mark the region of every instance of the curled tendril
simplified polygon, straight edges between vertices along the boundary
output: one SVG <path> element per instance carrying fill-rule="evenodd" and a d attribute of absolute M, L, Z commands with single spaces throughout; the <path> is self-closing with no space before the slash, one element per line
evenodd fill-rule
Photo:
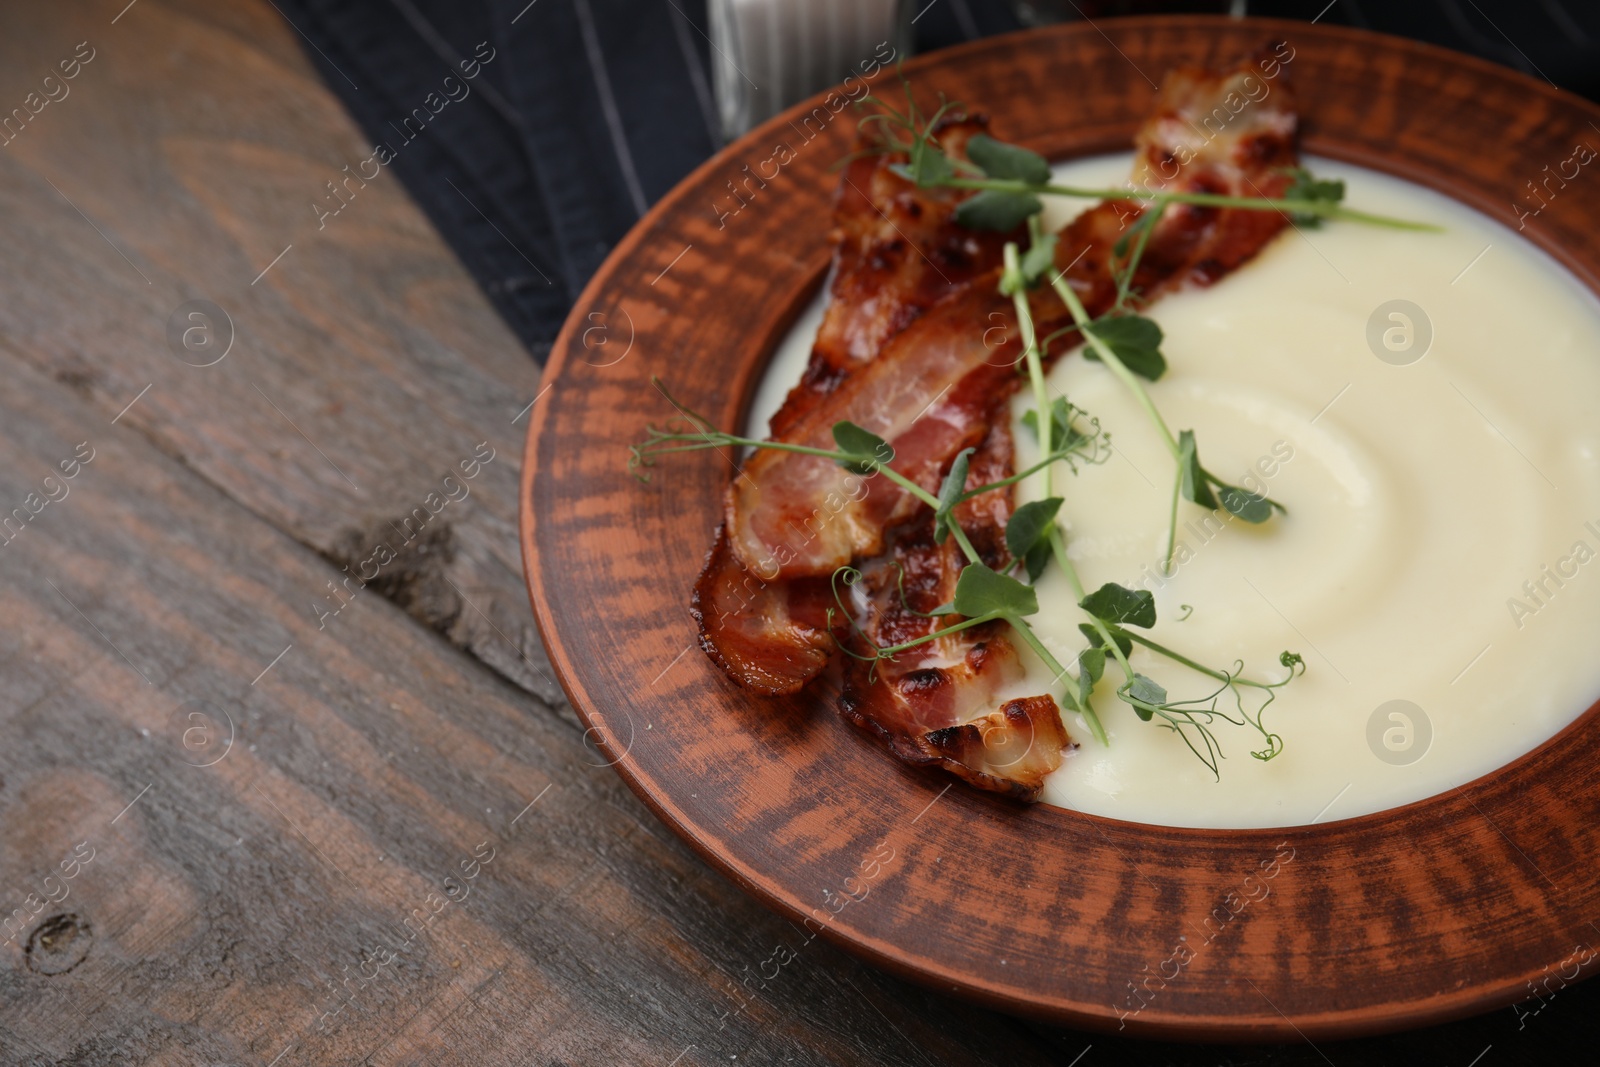
<path fill-rule="evenodd" d="M 840 591 L 841 583 L 846 589 L 851 588 L 864 576 L 859 569 L 849 566 L 841 566 L 830 575 L 830 588 L 836 607 L 830 606 L 826 611 L 826 626 L 837 648 L 842 652 L 859 661 L 873 664 L 868 676 L 869 681 L 876 681 L 876 665 L 881 659 L 892 658 L 892 654 L 886 656 L 883 650 L 861 627 L 856 620 L 854 612 L 844 603 Z M 848 622 L 850 633 L 873 651 L 870 656 L 856 651 L 838 637 L 834 624 L 836 612 Z"/>
<path fill-rule="evenodd" d="M 648 483 L 650 478 L 647 468 L 655 467 L 655 457 L 664 452 L 688 451 L 717 446 L 713 431 L 696 422 L 697 417 L 672 416 L 661 429 L 653 424 L 646 424 L 646 440 L 629 446 L 628 472 L 641 482 Z M 665 447 L 687 443 L 685 447 Z"/>
<path fill-rule="evenodd" d="M 1065 462 L 1070 473 L 1077 474 L 1081 466 L 1096 466 L 1105 463 L 1113 455 L 1110 432 L 1103 429 L 1100 419 L 1062 396 L 1059 400 L 1065 404 L 1065 417 L 1060 424 L 1064 430 L 1063 440 L 1054 449 L 1055 462 Z M 1036 435 L 1038 413 L 1033 411 Z M 1049 416 L 1055 420 L 1055 411 Z"/>
<path fill-rule="evenodd" d="M 858 132 L 878 127 L 879 143 L 851 153 L 833 165 L 832 170 L 837 170 L 860 158 L 898 153 L 914 154 L 920 144 L 949 157 L 936 132 L 939 125 L 947 116 L 964 117 L 966 112 L 965 104 L 950 100 L 942 92 L 938 94 L 939 105 L 931 115 L 924 117 L 914 100 L 909 79 L 897 71 L 906 99 L 903 113 L 877 94 L 870 93 L 854 104 L 858 110 L 873 108 L 878 109 L 858 120 Z M 968 169 L 981 176 L 982 172 L 961 160 L 950 158 L 950 162 L 959 169 Z"/>
<path fill-rule="evenodd" d="M 643 445 L 634 444 L 629 446 L 629 457 L 627 461 L 627 472 L 641 483 L 648 484 L 651 479 L 648 470 L 641 469 L 654 466 L 653 459 L 645 453 Z"/>
<path fill-rule="evenodd" d="M 830 586 L 835 605 L 826 609 L 825 624 L 838 649 L 856 660 L 873 664 L 868 675 L 869 681 L 876 681 L 876 665 L 882 661 L 891 661 L 901 652 L 935 641 L 945 634 L 946 627 L 937 626 L 929 633 L 901 644 L 887 647 L 878 645 L 857 622 L 854 613 L 845 603 L 840 592 L 840 585 L 850 589 L 865 576 L 855 567 L 843 566 L 836 569 L 830 577 Z M 923 618 L 934 619 L 945 617 L 950 612 L 922 612 L 912 608 L 904 590 L 904 568 L 897 560 L 888 564 L 897 571 L 897 586 L 903 609 L 909 613 Z M 859 652 L 840 640 L 834 623 L 835 617 L 842 617 L 848 622 L 850 634 L 873 651 L 870 655 Z M 980 619 L 957 624 L 951 628 L 959 629 L 984 620 Z"/>
<path fill-rule="evenodd" d="M 859 569 L 851 566 L 841 566 L 834 571 L 830 577 L 830 589 L 839 613 L 849 620 L 851 629 L 870 644 L 872 643 L 855 621 L 854 613 L 846 606 L 841 597 L 839 588 L 841 584 L 847 589 L 853 588 L 863 575 Z M 829 608 L 830 622 L 833 609 Z"/>
<path fill-rule="evenodd" d="M 1256 712 L 1252 723 L 1266 738 L 1267 748 L 1251 752 L 1253 757 L 1264 762 L 1271 760 L 1283 751 L 1284 743 L 1280 735 L 1267 730 L 1263 723 L 1263 715 L 1276 698 L 1276 690 L 1286 685 L 1295 678 L 1304 674 L 1306 668 L 1302 655 L 1286 650 L 1280 654 L 1279 663 L 1289 669 L 1289 674 L 1278 683 L 1260 683 L 1259 687 L 1267 693 L 1267 698 Z M 1241 695 L 1240 700 L 1241 713 L 1244 713 Z"/>
<path fill-rule="evenodd" d="M 1267 763 L 1286 748 L 1282 736 L 1264 726 L 1264 715 L 1277 697 L 1276 691 L 1304 673 L 1305 665 L 1302 655 L 1286 650 L 1279 657 L 1280 664 L 1290 669 L 1288 675 L 1276 682 L 1261 682 L 1243 677 L 1244 661 L 1235 659 L 1231 670 L 1207 672 L 1222 682 L 1216 689 L 1198 698 L 1154 704 L 1130 698 L 1131 682 L 1121 687 L 1117 693 L 1125 702 L 1150 713 L 1158 726 L 1173 731 L 1215 776 L 1220 780 L 1220 760 L 1227 757 L 1211 727 L 1219 719 L 1231 725 L 1254 728 L 1264 742 L 1264 747 L 1250 752 L 1253 758 Z M 1252 712 L 1246 704 L 1243 691 L 1247 688 L 1260 690 L 1266 695 L 1261 705 Z M 1225 693 L 1232 693 L 1234 710 L 1233 715 L 1218 705 Z"/>
<path fill-rule="evenodd" d="M 1068 401 L 1068 415 L 1067 428 L 1072 435 L 1064 449 L 1063 459 L 1072 473 L 1077 474 L 1079 462 L 1089 466 L 1104 464 L 1112 454 L 1110 432 L 1102 430 L 1100 419 Z M 1080 429 L 1075 423 L 1080 416 L 1087 425 L 1087 431 Z"/>
<path fill-rule="evenodd" d="M 642 483 L 649 483 L 649 474 L 640 470 L 655 466 L 655 456 L 664 452 L 690 451 L 720 446 L 719 433 L 711 420 L 689 408 L 673 397 L 658 377 L 652 375 L 651 382 L 675 409 L 675 414 L 668 418 L 662 429 L 647 422 L 645 441 L 629 446 L 628 472 Z M 667 448 L 668 444 L 680 444 L 685 447 Z"/>

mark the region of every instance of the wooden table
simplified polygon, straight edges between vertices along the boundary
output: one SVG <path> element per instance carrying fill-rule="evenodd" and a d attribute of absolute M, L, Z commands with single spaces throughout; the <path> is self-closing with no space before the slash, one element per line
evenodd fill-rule
<path fill-rule="evenodd" d="M 17 107 L 0 150 L 0 221 L 8 242 L 0 322 L 0 588 L 6 620 L 0 644 L 0 938 L 0 1063 L 378 1064 L 1044 1063 L 1077 1055 L 1090 1039 L 1047 1034 L 902 983 L 816 941 L 774 979 L 763 961 L 803 936 L 711 872 L 638 803 L 584 737 L 543 662 L 520 572 L 514 520 L 521 438 L 540 375 L 390 173 L 375 178 L 321 228 L 312 204 L 372 150 L 308 66 L 295 32 L 268 3 L 100 0 L 82 5 L 10 4 L 0 18 L 0 111 Z"/>
<path fill-rule="evenodd" d="M 372 150 L 305 62 L 298 37 L 268 1 L 94 0 L 85 4 L 6 4 L 0 14 L 0 165 L 0 231 L 7 236 L 0 324 L 0 1065 L 607 1064 L 1109 1064 L 1324 1063 L 1347 1049 L 1226 1050 L 1144 1045 L 1034 1027 L 895 980 L 770 915 L 697 859 L 628 792 L 585 736 L 549 674 L 526 601 L 514 528 L 520 444 L 539 374 L 390 173 L 370 180 L 323 226 L 313 206 Z M 1458 1049 L 1511 1040 L 1516 1020 L 1506 1013 L 1451 1031 Z M 1434 1061 L 1439 1037 L 1416 1033 L 1384 1046 L 1390 1062 Z"/>

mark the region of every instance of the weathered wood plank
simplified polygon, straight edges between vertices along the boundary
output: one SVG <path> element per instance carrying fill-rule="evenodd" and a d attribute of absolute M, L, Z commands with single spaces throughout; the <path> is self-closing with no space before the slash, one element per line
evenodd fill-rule
<path fill-rule="evenodd" d="M 0 219 L 10 242 L 0 326 L 0 517 L 14 516 L 1 548 L 0 912 L 17 934 L 0 949 L 0 1063 L 727 1063 L 1038 1063 L 1046 1059 L 1023 1027 L 885 977 L 767 914 L 689 853 L 535 694 L 550 697 L 519 574 L 513 523 L 521 408 L 536 396 L 536 371 L 386 173 L 321 231 L 309 204 L 327 181 L 370 152 L 306 67 L 293 36 L 268 6 L 118 1 L 81 8 L 13 6 L 0 13 L 0 99 L 22 102 L 42 72 L 91 42 L 70 87 L 0 151 Z M 237 338 L 221 363 L 191 367 L 168 342 L 168 319 L 182 302 L 204 298 L 225 308 Z M 394 527 L 395 556 L 366 590 L 331 591 Z M 453 469 L 468 494 L 414 517 Z M 460 465 L 493 451 L 468 481 Z"/>
<path fill-rule="evenodd" d="M 386 170 L 361 164 L 374 153 L 301 59 L 292 32 L 267 4 L 211 9 L 143 2 L 111 26 L 104 8 L 37 13 L 8 10 L 0 52 L 17 103 L 58 59 L 91 54 L 58 103 L 47 104 L 0 157 L 0 197 L 16 248 L 44 250 L 9 276 L 0 327 L 27 360 L 72 384 L 110 418 L 138 397 L 121 420 L 307 546 L 353 571 L 410 514 L 430 518 L 427 546 L 380 570 L 377 588 L 509 678 L 557 706 L 562 704 L 527 611 L 515 533 L 516 467 L 525 415 L 513 421 L 538 392 L 538 371 Z M 471 497 L 429 515 L 430 493 L 447 500 L 444 482 L 482 441 L 497 454 L 480 479 L 453 490 Z M 227 321 L 190 320 L 179 307 L 199 298 L 213 302 Z M 187 331 L 194 352 L 173 343 Z"/>
<path fill-rule="evenodd" d="M 0 857 L 6 913 L 24 912 L 0 964 L 0 1061 L 169 1062 L 299 1062 L 449 1063 L 596 1062 L 723 1063 L 731 1056 L 803 1063 L 1037 1062 L 1033 1039 L 1009 1024 L 906 988 L 793 931 L 711 875 L 635 802 L 571 729 L 377 597 L 359 600 L 321 631 L 300 606 L 331 572 L 329 565 L 5 350 L 1 353 L 0 501 L 27 508 L 56 493 L 0 550 L 7 618 L 0 779 Z M 784 942 L 797 954 L 763 989 L 739 986 Z M 84 442 L 88 459 L 69 482 L 42 478 Z"/>

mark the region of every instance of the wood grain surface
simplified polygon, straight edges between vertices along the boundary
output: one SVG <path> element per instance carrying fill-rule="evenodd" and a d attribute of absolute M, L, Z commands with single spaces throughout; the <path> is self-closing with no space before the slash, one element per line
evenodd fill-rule
<path fill-rule="evenodd" d="M 593 281 L 552 354 L 552 394 L 533 412 L 523 523 L 529 581 L 552 658 L 573 701 L 635 789 L 704 855 L 798 923 L 896 971 L 1005 1009 L 1112 1030 L 1234 1039 L 1346 1036 L 1446 1019 L 1523 999 L 1554 971 L 1578 977 L 1600 905 L 1600 742 L 1594 712 L 1511 767 L 1441 796 L 1383 815 L 1286 830 L 1218 832 L 1138 826 L 1041 807 L 1023 809 L 899 766 L 837 719 L 824 697 L 758 700 L 737 689 L 695 652 L 686 596 L 709 542 L 733 457 L 696 452 L 639 485 L 623 468 L 626 445 L 671 411 L 649 379 L 658 374 L 685 405 L 736 427 L 773 341 L 816 287 L 827 260 L 828 167 L 847 150 L 849 117 L 803 129 L 807 104 L 730 146 L 659 204 Z M 972 44 L 911 66 L 920 90 L 982 104 L 1000 135 L 1059 157 L 1126 144 L 1151 105 L 1155 80 L 1176 64 L 1230 61 L 1278 37 L 1295 50 L 1289 72 L 1302 89 L 1307 149 L 1422 180 L 1514 226 L 1525 187 L 1593 137 L 1600 110 L 1526 77 L 1425 46 L 1306 24 L 1173 19 L 1072 27 Z M 1600 275 L 1600 200 L 1569 192 L 1526 221 L 1526 233 L 1593 286 Z M 629 357 L 600 359 L 591 329 L 628 323 Z M 749 175 L 780 143 L 792 148 L 793 161 Z"/>
<path fill-rule="evenodd" d="M 389 174 L 365 183 L 350 175 L 373 151 L 305 70 L 290 29 L 279 51 L 236 54 L 240 42 L 277 18 L 271 7 L 218 11 L 201 23 L 177 7 L 152 5 L 117 21 L 86 17 L 71 30 L 55 12 L 13 12 L 14 105 L 82 39 L 96 52 L 59 103 L 49 104 L 5 150 L 26 168 L 5 190 L 14 241 L 56 247 L 11 282 L 0 327 L 20 356 L 115 412 L 150 386 L 121 421 L 337 566 L 359 561 L 485 438 L 503 453 L 516 450 L 527 418 L 512 422 L 537 391 L 538 370 L 489 315 L 455 262 L 437 254 L 437 238 Z M 475 486 L 471 508 L 447 508 L 430 531 L 436 558 L 415 562 L 405 601 L 414 615 L 546 702 L 559 698 L 527 618 L 515 551 L 514 464 L 499 462 Z M 191 298 L 212 300 L 232 319 L 235 346 L 223 362 L 207 369 L 184 366 L 166 341 L 170 314 Z M 351 203 L 321 227 L 314 206 L 334 202 L 331 181 Z M 140 62 L 157 40 L 172 51 L 158 71 Z M 36 313 L 41 302 L 50 302 L 62 316 Z M 107 166 L 119 180 L 92 181 Z"/>
<path fill-rule="evenodd" d="M 540 389 L 536 370 L 388 173 L 370 182 L 322 229 L 310 205 L 370 150 L 306 63 L 295 33 L 267 3 L 113 2 L 7 5 L 0 13 L 0 113 L 23 107 L 0 147 L 0 222 L 8 239 L 0 317 L 0 546 L 0 921 L 0 1064 L 374 1064 L 1051 1063 L 1058 1038 L 889 977 L 818 941 L 773 974 L 775 953 L 802 937 L 700 861 L 630 794 L 560 701 L 533 632 L 513 528 L 524 410 Z M 173 312 L 191 300 L 211 300 L 230 319 L 234 342 L 221 362 L 168 340 Z M 352 579 L 380 542 L 396 549 L 366 587 Z M 470 480 L 459 467 L 493 451 Z"/>

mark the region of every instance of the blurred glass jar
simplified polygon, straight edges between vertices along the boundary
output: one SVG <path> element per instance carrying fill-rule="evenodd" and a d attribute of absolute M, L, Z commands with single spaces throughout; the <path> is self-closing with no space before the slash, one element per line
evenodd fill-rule
<path fill-rule="evenodd" d="M 911 12 L 908 0 L 709 0 L 713 82 L 723 136 L 730 140 L 789 106 L 852 75 L 862 77 L 909 54 Z"/>

